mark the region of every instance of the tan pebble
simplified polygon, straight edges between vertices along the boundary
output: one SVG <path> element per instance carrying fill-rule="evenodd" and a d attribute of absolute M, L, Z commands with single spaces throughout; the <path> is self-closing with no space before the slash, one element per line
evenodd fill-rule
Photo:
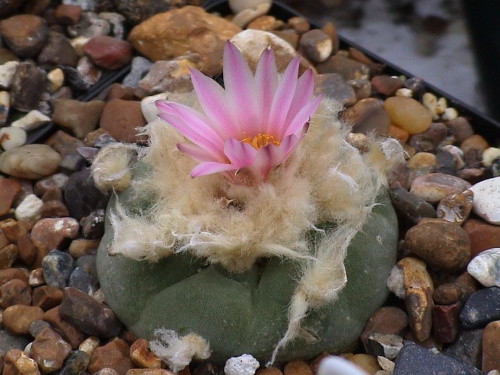
<path fill-rule="evenodd" d="M 37 363 L 20 350 L 16 349 L 11 349 L 5 354 L 3 372 L 4 375 L 11 374 L 34 375 L 40 375 Z"/>
<path fill-rule="evenodd" d="M 393 370 L 394 372 L 395 363 L 392 361 L 382 356 L 377 356 L 377 359 L 378 363 L 383 370 L 389 372 L 389 374 L 392 374 Z"/>
<path fill-rule="evenodd" d="M 449 107 L 445 109 L 443 114 L 442 115 L 442 119 L 446 121 L 449 121 L 454 119 L 458 117 L 458 112 L 455 108 L 451 107 Z"/>
<path fill-rule="evenodd" d="M 28 233 L 28 227 L 23 222 L 19 222 L 13 219 L 8 219 L 0 221 L 0 228 L 9 242 L 12 243 L 16 243 L 18 239 Z"/>
<path fill-rule="evenodd" d="M 0 155 L 0 171 L 8 175 L 21 178 L 34 179 L 38 179 L 55 173 L 61 160 L 61 156 L 49 146 L 42 144 L 30 144 L 6 151 Z"/>
<path fill-rule="evenodd" d="M 419 152 L 414 155 L 408 160 L 408 167 L 412 170 L 425 170 L 429 172 L 434 172 L 436 168 L 436 158 L 435 154 L 430 153 L 426 152 Z"/>
<path fill-rule="evenodd" d="M 306 32 L 301 37 L 299 43 L 299 48 L 305 53 L 308 58 L 317 63 L 320 63 L 326 60 L 331 54 L 333 50 L 333 45 L 332 40 L 327 34 L 322 31 L 318 29 L 314 29 Z"/>
<path fill-rule="evenodd" d="M 99 246 L 100 241 L 96 240 L 84 239 L 80 238 L 72 241 L 69 247 L 68 252 L 73 258 L 77 259 L 85 255 L 95 255 Z"/>
<path fill-rule="evenodd" d="M 179 375 L 175 373 L 165 369 L 161 369 L 157 368 L 152 369 L 146 368 L 148 369 L 131 369 L 126 372 L 126 375 Z"/>
<path fill-rule="evenodd" d="M 258 5 L 263 3 L 270 4 L 271 4 L 271 0 L 229 0 L 228 3 L 231 10 L 234 14 L 236 14 L 246 9 L 253 8 Z"/>
<path fill-rule="evenodd" d="M 371 94 L 371 82 L 365 79 L 353 79 L 346 82 L 353 88 L 353 89 L 355 93 L 357 101 L 361 101 L 361 100 L 369 98 Z"/>
<path fill-rule="evenodd" d="M 327 34 L 331 38 L 333 47 L 332 51 L 332 55 L 337 53 L 339 49 L 339 44 L 340 44 L 337 30 L 335 26 L 331 21 L 325 23 L 321 30 Z"/>
<path fill-rule="evenodd" d="M 366 354 L 355 354 L 350 360 L 351 362 L 355 364 L 361 368 L 369 374 L 374 375 L 377 371 L 381 370 L 381 368 L 377 361 L 377 359 L 373 356 Z"/>
<path fill-rule="evenodd" d="M 371 80 L 372 88 L 373 86 L 378 93 L 388 96 L 394 96 L 398 90 L 403 86 L 403 81 L 397 78 L 394 78 L 387 75 L 380 75 L 378 76 L 374 76 Z"/>
<path fill-rule="evenodd" d="M 235 15 L 236 16 L 232 19 L 232 23 L 241 28 L 243 28 L 259 17 L 267 14 L 270 8 L 270 4 L 265 3 L 261 3 L 254 6 L 255 7 L 245 9 Z"/>
<path fill-rule="evenodd" d="M 299 40 L 299 34 L 294 30 L 272 30 L 271 33 L 282 39 L 288 43 L 295 49 L 297 49 Z"/>
<path fill-rule="evenodd" d="M 310 25 L 306 18 L 300 17 L 292 17 L 288 19 L 287 24 L 295 30 L 300 34 L 304 33 L 310 30 Z"/>
<path fill-rule="evenodd" d="M 279 368 L 275 367 L 261 367 L 256 371 L 255 375 L 283 375 L 282 371 Z"/>
<path fill-rule="evenodd" d="M 78 348 L 79 350 L 84 352 L 90 356 L 88 357 L 92 356 L 92 354 L 97 347 L 99 347 L 100 343 L 99 338 L 95 337 L 96 336 L 92 336 L 87 338 L 82 342 L 81 343 Z"/>
<path fill-rule="evenodd" d="M 437 114 L 437 103 L 438 99 L 437 98 L 434 94 L 430 93 L 424 93 L 422 97 L 422 105 L 426 108 L 431 112 L 432 116 L 436 116 Z"/>
<path fill-rule="evenodd" d="M 89 366 L 88 367 L 88 372 L 93 373 L 105 368 L 111 368 L 121 374 L 125 373 L 134 367 L 129 355 L 130 348 L 124 340 L 116 338 L 105 345 L 95 349 L 91 357 Z"/>
<path fill-rule="evenodd" d="M 410 134 L 405 130 L 400 128 L 393 125 L 390 125 L 389 130 L 389 136 L 396 139 L 402 143 L 406 143 L 409 138 Z"/>
<path fill-rule="evenodd" d="M 287 363 L 284 368 L 283 373 L 285 375 L 313 375 L 311 367 L 305 362 L 297 359 L 298 360 L 293 360 Z"/>
<path fill-rule="evenodd" d="M 460 148 L 464 153 L 465 154 L 470 150 L 476 150 L 482 153 L 486 150 L 489 146 L 488 142 L 481 135 L 475 134 L 468 137 L 460 143 Z"/>
<path fill-rule="evenodd" d="M 275 17 L 266 15 L 265 16 L 261 16 L 252 21 L 247 27 L 249 29 L 253 29 L 267 31 L 271 31 L 275 29 L 276 29 L 279 24 L 276 19 Z"/>
<path fill-rule="evenodd" d="M 448 104 L 446 98 L 442 97 L 438 99 L 436 103 L 436 112 L 438 115 L 442 115 L 445 111 L 448 106 Z"/>
<path fill-rule="evenodd" d="M 366 135 L 361 133 L 354 133 L 350 132 L 346 138 L 346 141 L 352 146 L 358 149 L 361 153 L 365 153 L 369 151 L 369 144 L 368 139 Z"/>
<path fill-rule="evenodd" d="M 407 131 L 411 134 L 418 134 L 428 129 L 432 122 L 432 117 L 428 110 L 421 104 L 417 101 L 411 98 L 401 97 L 390 97 L 384 101 L 384 107 L 388 114 L 393 124 Z"/>
<path fill-rule="evenodd" d="M 18 258 L 19 254 L 18 247 L 14 244 L 10 244 L 0 249 L 0 269 L 6 269 L 11 267 Z"/>
<path fill-rule="evenodd" d="M 51 70 L 47 75 L 47 90 L 49 93 L 53 93 L 63 86 L 64 79 L 64 75 L 63 71 L 59 68 L 58 68 Z"/>
<path fill-rule="evenodd" d="M 462 193 L 458 194 L 454 194 L 444 198 L 441 200 L 437 208 L 437 217 L 445 220 L 450 222 L 454 222 L 461 225 L 467 220 L 469 216 L 473 206 L 473 195 L 474 197 L 473 191 L 467 190 Z"/>
<path fill-rule="evenodd" d="M 483 352 L 482 361 L 482 371 L 485 373 L 496 369 L 496 370 L 500 369 L 500 320 L 492 322 L 488 324 L 484 330 L 482 341 Z"/>
<path fill-rule="evenodd" d="M 483 151 L 482 158 L 482 162 L 485 167 L 487 167 L 491 166 L 494 160 L 500 158 L 500 148 L 490 147 Z"/>
<path fill-rule="evenodd" d="M 440 173 L 430 173 L 418 177 L 413 181 L 410 192 L 420 198 L 425 200 L 430 203 L 437 203 L 442 199 L 453 194 L 458 194 L 470 188 L 471 186 L 468 182 L 454 176 Z"/>
<path fill-rule="evenodd" d="M 63 366 L 64 361 L 71 351 L 71 346 L 65 341 L 62 338 L 57 332 L 52 329 L 47 327 L 45 328 L 38 334 L 33 342 L 30 355 L 35 361 L 43 373 L 50 373 L 58 370 Z"/>
<path fill-rule="evenodd" d="M 411 98 L 413 95 L 412 91 L 410 89 L 406 88 L 401 88 L 397 90 L 395 94 L 397 96 L 399 96 Z"/>
<path fill-rule="evenodd" d="M 41 320 L 43 317 L 43 310 L 36 306 L 17 305 L 13 305 L 4 310 L 3 315 L 3 324 L 11 333 L 19 335 L 25 335 L 29 334 L 29 328 L 31 323 L 36 320 Z"/>
<path fill-rule="evenodd" d="M 390 118 L 379 101 L 373 98 L 367 98 L 358 102 L 353 106 L 346 109 L 342 115 L 341 119 L 353 127 L 353 132 L 358 133 L 368 134 L 373 132 L 377 135 L 387 135 L 389 130 L 390 122 Z"/>
<path fill-rule="evenodd" d="M 162 361 L 149 349 L 149 342 L 144 339 L 138 339 L 130 346 L 130 357 L 132 361 L 137 367 L 144 368 L 161 368 Z"/>

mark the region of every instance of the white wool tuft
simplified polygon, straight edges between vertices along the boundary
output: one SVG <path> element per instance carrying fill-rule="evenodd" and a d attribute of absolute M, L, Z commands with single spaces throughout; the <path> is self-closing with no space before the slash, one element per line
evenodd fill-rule
<path fill-rule="evenodd" d="M 191 333 L 181 337 L 179 337 L 175 331 L 162 328 L 155 331 L 156 338 L 150 342 L 150 348 L 158 357 L 164 361 L 173 372 L 178 372 L 190 364 L 193 359 L 202 360 L 209 358 L 211 353 L 209 344 L 205 339 L 198 335 Z"/>

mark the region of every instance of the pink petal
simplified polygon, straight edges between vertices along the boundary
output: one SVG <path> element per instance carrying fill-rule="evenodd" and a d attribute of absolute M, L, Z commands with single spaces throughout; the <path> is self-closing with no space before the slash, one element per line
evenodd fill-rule
<path fill-rule="evenodd" d="M 206 149 L 202 148 L 190 143 L 178 143 L 177 148 L 183 153 L 187 155 L 193 159 L 198 162 L 217 161 L 217 155 L 213 154 Z"/>
<path fill-rule="evenodd" d="M 235 138 L 240 138 L 245 131 L 248 135 L 257 134 L 257 126 L 258 122 L 257 109 L 257 96 L 255 90 L 255 84 L 253 76 L 247 64 L 240 51 L 233 44 L 228 41 L 225 45 L 223 60 L 223 70 L 225 90 L 230 110 L 233 116 L 234 126 L 240 136 Z"/>
<path fill-rule="evenodd" d="M 190 174 L 193 178 L 195 177 L 207 175 L 222 172 L 229 171 L 233 171 L 239 169 L 235 166 L 230 164 L 226 164 L 217 162 L 205 162 L 198 165 L 192 169 Z"/>
<path fill-rule="evenodd" d="M 160 112 L 168 113 L 170 114 L 174 114 L 174 111 L 171 109 L 170 104 L 172 103 L 165 100 L 157 100 L 156 102 L 155 100 L 155 105 Z"/>
<path fill-rule="evenodd" d="M 263 177 L 266 177 L 269 171 L 274 167 L 280 164 L 285 161 L 299 144 L 300 138 L 293 134 L 284 138 L 279 146 L 277 146 L 270 144 L 259 149 L 255 157 L 253 166 L 258 169 L 261 173 Z"/>
<path fill-rule="evenodd" d="M 272 101 L 274 97 L 278 83 L 278 77 L 274 54 L 271 48 L 266 48 L 262 53 L 257 66 L 255 76 L 257 99 L 258 99 L 259 117 L 259 126 L 257 133 L 264 133 L 267 131 L 267 127 Z"/>
<path fill-rule="evenodd" d="M 297 132 L 301 131 L 305 123 L 307 123 L 318 107 L 322 99 L 323 95 L 318 95 L 317 97 L 305 104 L 291 120 L 286 129 L 284 135 L 285 137 L 292 134 L 297 134 Z"/>
<path fill-rule="evenodd" d="M 297 83 L 297 75 L 299 66 L 300 58 L 296 57 L 291 61 L 282 77 L 281 78 L 273 100 L 269 119 L 267 132 L 280 140 L 284 131 L 284 127 L 287 115 L 294 96 Z"/>
<path fill-rule="evenodd" d="M 307 69 L 298 80 L 297 85 L 293 99 L 287 116 L 286 123 L 290 123 L 297 114 L 311 99 L 313 95 L 314 87 L 314 76 L 311 70 Z"/>
<path fill-rule="evenodd" d="M 250 144 L 233 139 L 228 139 L 224 145 L 224 152 L 231 162 L 231 163 L 239 168 L 243 168 L 252 164 L 256 155 L 258 151 L 251 146 Z"/>
<path fill-rule="evenodd" d="M 223 89 L 218 83 L 194 69 L 190 69 L 191 79 L 199 102 L 203 110 L 214 129 L 222 139 L 233 138 L 238 138 L 242 135 L 234 128 L 233 120 L 226 104 L 226 97 Z"/>

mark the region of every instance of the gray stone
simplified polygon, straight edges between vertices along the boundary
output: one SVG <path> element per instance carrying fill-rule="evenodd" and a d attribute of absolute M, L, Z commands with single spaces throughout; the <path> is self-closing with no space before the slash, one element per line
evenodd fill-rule
<path fill-rule="evenodd" d="M 467 267 L 468 272 L 485 287 L 489 287 L 493 286 L 500 287 L 500 248 L 493 248 L 481 252 L 474 258 L 469 263 Z"/>
<path fill-rule="evenodd" d="M 491 287 L 482 289 L 471 295 L 467 301 L 460 314 L 460 320 L 463 326 L 467 329 L 483 328 L 489 323 L 496 320 L 500 320 L 500 288 L 496 287 Z"/>
<path fill-rule="evenodd" d="M 68 285 L 69 279 L 74 267 L 74 262 L 72 257 L 68 253 L 57 250 L 51 250 L 48 255 L 43 258 L 42 263 L 43 277 L 47 285 L 63 290 Z"/>
<path fill-rule="evenodd" d="M 127 86 L 131 87 L 136 88 L 141 80 L 147 73 L 150 69 L 153 64 L 151 61 L 141 56 L 137 56 L 132 59 L 131 70 L 127 76 L 124 79 L 122 83 Z"/>

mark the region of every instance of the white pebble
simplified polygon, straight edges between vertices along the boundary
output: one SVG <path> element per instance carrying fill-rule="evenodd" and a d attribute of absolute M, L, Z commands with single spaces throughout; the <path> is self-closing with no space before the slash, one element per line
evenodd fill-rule
<path fill-rule="evenodd" d="M 442 116 L 442 119 L 446 121 L 449 121 L 454 119 L 458 117 L 458 112 L 455 108 L 451 107 L 447 107 L 449 108 L 446 108 Z"/>
<path fill-rule="evenodd" d="M 232 19 L 232 23 L 236 25 L 241 28 L 243 28 L 251 22 L 259 17 L 264 15 L 268 12 L 270 8 L 270 4 L 265 3 L 261 3 L 252 8 L 248 8 L 240 12 Z"/>
<path fill-rule="evenodd" d="M 232 357 L 227 360 L 224 367 L 224 373 L 227 375 L 253 375 L 260 366 L 259 362 L 251 355 L 247 354 L 244 354 L 238 357 Z"/>
<path fill-rule="evenodd" d="M 443 114 L 447 108 L 448 106 L 446 98 L 442 97 L 440 98 L 439 98 L 436 104 L 436 113 L 439 115 Z"/>
<path fill-rule="evenodd" d="M 398 96 L 407 97 L 411 98 L 413 94 L 411 90 L 407 88 L 401 88 L 397 90 L 395 95 Z"/>
<path fill-rule="evenodd" d="M 469 273 L 484 286 L 487 287 L 495 286 L 500 287 L 500 248 L 493 248 L 488 250 L 483 251 L 470 261 L 467 267 L 467 272 Z"/>
<path fill-rule="evenodd" d="M 62 87 L 64 80 L 64 73 L 61 68 L 57 68 L 50 71 L 47 75 L 47 90 L 50 94 L 56 91 L 60 88 Z"/>
<path fill-rule="evenodd" d="M 500 158 L 500 148 L 490 147 L 483 151 L 482 158 L 482 162 L 483 166 L 487 167 L 491 166 L 494 160 L 498 158 Z"/>
<path fill-rule="evenodd" d="M 422 97 L 422 103 L 424 107 L 428 108 L 431 113 L 433 116 L 437 116 L 437 98 L 434 94 L 430 93 L 425 93 Z"/>
<path fill-rule="evenodd" d="M 30 131 L 36 129 L 45 124 L 51 121 L 50 117 L 47 116 L 37 110 L 31 110 L 30 112 L 18 120 L 14 121 L 11 125 L 13 127 L 22 129 L 26 131 Z"/>
<path fill-rule="evenodd" d="M 266 4 L 270 5 L 272 1 L 273 0 L 229 0 L 228 2 L 231 9 L 234 14 L 240 13 L 242 11 L 248 9 L 253 8 L 260 4 Z"/>
<path fill-rule="evenodd" d="M 83 48 L 84 46 L 91 38 L 83 36 L 78 36 L 70 40 L 70 43 L 77 54 L 79 57 L 84 56 Z"/>
<path fill-rule="evenodd" d="M 349 361 L 340 357 L 336 356 L 330 356 L 324 358 L 320 363 L 318 371 L 318 375 L 368 375 L 368 373 L 363 370 Z"/>
<path fill-rule="evenodd" d="M 470 189 L 474 194 L 474 200 L 473 209 L 476 214 L 491 224 L 500 225 L 500 177 L 496 177 L 482 181 L 474 185 Z"/>
<path fill-rule="evenodd" d="M 393 372 L 395 365 L 395 363 L 387 358 L 382 356 L 377 356 L 377 361 L 382 369 L 391 373 Z"/>
<path fill-rule="evenodd" d="M 41 217 L 41 210 L 43 205 L 43 201 L 34 194 L 28 194 L 25 198 L 18 206 L 15 210 L 15 216 L 18 221 L 22 221 L 33 222 L 37 220 Z"/>
<path fill-rule="evenodd" d="M 26 143 L 27 136 L 26 132 L 22 129 L 15 127 L 5 127 L 0 129 L 0 145 L 5 151 L 19 147 Z"/>
<path fill-rule="evenodd" d="M 19 64 L 19 62 L 15 61 L 8 61 L 0 66 L 0 87 L 4 89 L 6 89 L 10 88 L 15 73 Z"/>

